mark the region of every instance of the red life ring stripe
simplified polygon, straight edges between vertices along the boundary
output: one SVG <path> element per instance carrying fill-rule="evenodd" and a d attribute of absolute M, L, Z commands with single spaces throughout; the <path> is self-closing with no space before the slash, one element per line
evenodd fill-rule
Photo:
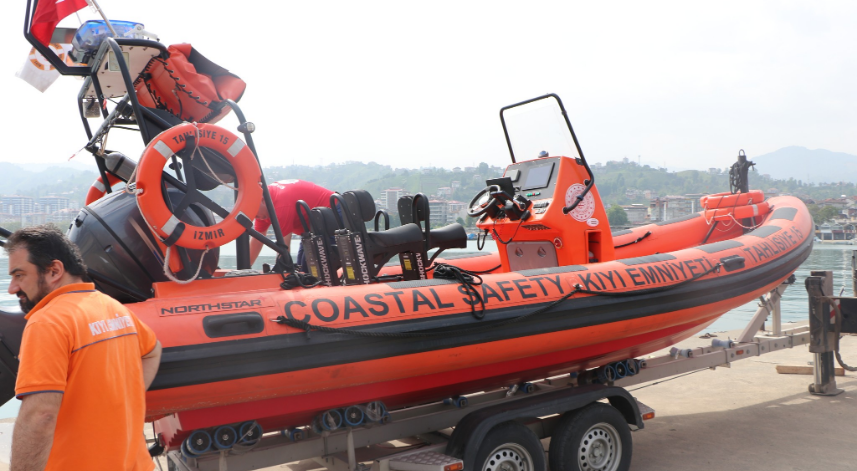
<path fill-rule="evenodd" d="M 89 205 L 101 198 L 106 194 L 106 188 L 101 177 L 98 177 L 93 183 L 86 195 L 85 201 L 85 205 Z M 108 181 L 110 187 L 122 181 L 122 180 L 115 176 L 107 173 Z"/>
<path fill-rule="evenodd" d="M 209 124 L 182 123 L 163 132 L 154 138 L 143 152 L 137 171 L 137 202 L 144 218 L 155 233 L 165 240 L 170 239 L 176 229 L 183 223 L 185 230 L 174 240 L 175 244 L 183 247 L 202 250 L 224 245 L 244 233 L 245 229 L 235 218 L 241 213 L 251 220 L 255 218 L 262 198 L 261 173 L 255 156 L 246 144 L 234 134 L 223 128 Z M 166 206 L 162 192 L 161 179 L 165 163 L 172 155 L 186 148 L 186 137 L 198 136 L 198 146 L 216 151 L 230 163 L 235 171 L 238 194 L 234 207 L 227 217 L 213 226 L 201 227 L 181 222 Z"/>
<path fill-rule="evenodd" d="M 733 208 L 722 208 L 717 210 L 713 210 L 713 218 L 718 220 L 727 219 L 731 220 L 734 216 L 734 219 L 740 220 L 748 218 L 753 218 L 766 215 L 770 212 L 770 206 L 768 202 L 760 202 L 762 203 L 741 206 L 737 206 Z"/>

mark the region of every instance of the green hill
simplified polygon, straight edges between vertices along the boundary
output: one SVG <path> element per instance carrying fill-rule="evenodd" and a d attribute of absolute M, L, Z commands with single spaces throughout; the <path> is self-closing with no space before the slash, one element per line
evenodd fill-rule
<path fill-rule="evenodd" d="M 336 191 L 346 191 L 352 189 L 365 189 L 377 197 L 382 190 L 389 188 L 403 188 L 411 193 L 422 192 L 428 195 L 436 194 L 439 187 L 456 187 L 450 199 L 467 202 L 484 186 L 486 179 L 502 175 L 503 169 L 482 163 L 475 169 L 454 171 L 441 168 L 419 169 L 395 169 L 374 163 L 350 162 L 323 166 L 307 166 L 301 165 L 266 168 L 265 173 L 268 182 L 291 178 L 311 181 Z M 617 204 L 648 203 L 650 199 L 647 195 L 654 197 L 671 195 L 706 194 L 729 191 L 728 172 L 724 168 L 715 173 L 693 170 L 672 172 L 632 163 L 611 162 L 605 165 L 593 168 L 596 185 L 606 205 Z M 795 179 L 777 180 L 764 175 L 764 168 L 750 173 L 750 187 L 768 192 L 774 188 L 780 193 L 792 194 L 808 200 L 815 200 L 857 194 L 854 183 L 806 183 Z"/>

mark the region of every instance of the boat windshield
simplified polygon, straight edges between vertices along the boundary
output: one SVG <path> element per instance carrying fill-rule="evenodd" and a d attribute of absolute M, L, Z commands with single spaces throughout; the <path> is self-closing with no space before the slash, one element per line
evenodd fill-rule
<path fill-rule="evenodd" d="M 556 97 L 551 94 L 536 100 L 504 108 L 501 112 L 501 117 L 508 136 L 510 146 L 515 160 L 520 161 L 529 160 L 537 158 L 544 152 L 549 156 L 563 156 L 575 158 L 580 157 L 572 135 L 572 131 L 567 124 L 562 114 L 562 107 Z"/>

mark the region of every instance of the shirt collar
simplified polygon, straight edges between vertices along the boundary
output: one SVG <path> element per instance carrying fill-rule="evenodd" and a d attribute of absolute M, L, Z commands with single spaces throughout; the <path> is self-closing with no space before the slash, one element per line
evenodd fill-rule
<path fill-rule="evenodd" d="M 72 292 L 81 291 L 94 291 L 96 286 L 92 283 L 72 283 L 59 287 L 44 297 L 39 303 L 24 316 L 26 320 L 33 314 L 43 308 L 56 297 Z"/>

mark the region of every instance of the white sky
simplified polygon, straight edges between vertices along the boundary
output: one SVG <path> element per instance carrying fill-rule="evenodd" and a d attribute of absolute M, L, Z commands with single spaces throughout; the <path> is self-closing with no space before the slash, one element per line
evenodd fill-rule
<path fill-rule="evenodd" d="M 347 160 L 374 161 L 398 167 L 474 165 L 480 161 L 504 166 L 509 160 L 498 117 L 500 107 L 552 91 L 562 96 L 586 157 L 592 163 L 641 155 L 643 163 L 674 168 L 724 167 L 732 163 L 740 147 L 751 157 L 793 145 L 857 154 L 857 2 L 742 1 L 730 2 L 500 2 L 309 2 L 131 1 L 100 0 L 110 18 L 141 21 L 165 43 L 191 42 L 201 53 L 245 79 L 249 86 L 240 104 L 258 130 L 254 135 L 263 165 L 332 163 Z M 3 122 L 7 135 L 1 160 L 16 162 L 63 162 L 86 142 L 74 102 L 81 82 L 63 76 L 44 95 L 14 76 L 30 50 L 22 35 L 24 0 L 16 0 L 0 18 L 7 56 L 0 67 L 0 86 L 5 92 Z M 112 138 L 110 146 L 137 158 L 140 148 L 120 148 Z M 221 122 L 234 130 L 236 121 L 229 117 Z M 75 160 L 92 162 L 84 153 Z"/>

